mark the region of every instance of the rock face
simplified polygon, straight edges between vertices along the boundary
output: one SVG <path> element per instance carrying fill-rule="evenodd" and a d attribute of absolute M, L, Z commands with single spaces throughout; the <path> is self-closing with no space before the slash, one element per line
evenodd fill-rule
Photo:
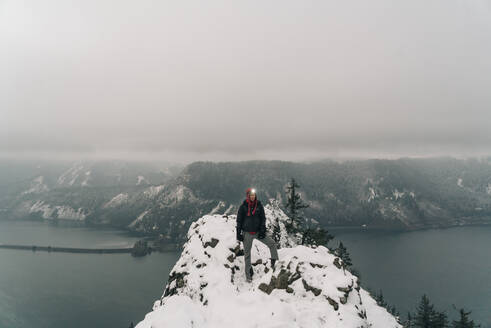
<path fill-rule="evenodd" d="M 243 248 L 235 239 L 236 216 L 207 215 L 194 222 L 190 227 L 182 254 L 172 270 L 162 298 L 154 303 L 153 310 L 135 327 L 139 328 L 180 327 L 348 327 L 378 327 L 383 328 L 402 327 L 386 309 L 378 306 L 373 298 L 358 285 L 357 277 L 337 267 L 336 262 L 340 260 L 325 247 L 310 248 L 300 245 L 278 249 L 279 257 L 274 269 L 271 269 L 269 249 L 255 240 L 252 249 L 251 260 L 254 272 L 252 284 L 245 281 Z M 282 240 L 286 244 L 293 241 Z"/>

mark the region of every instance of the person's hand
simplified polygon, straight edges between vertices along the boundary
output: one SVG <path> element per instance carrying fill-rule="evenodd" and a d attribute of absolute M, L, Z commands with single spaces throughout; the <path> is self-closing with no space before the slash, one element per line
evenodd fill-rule
<path fill-rule="evenodd" d="M 244 237 L 242 233 L 237 233 L 237 240 L 239 241 L 243 241 L 244 239 Z"/>
<path fill-rule="evenodd" d="M 264 239 L 266 235 L 265 231 L 260 231 L 258 234 L 258 239 Z"/>

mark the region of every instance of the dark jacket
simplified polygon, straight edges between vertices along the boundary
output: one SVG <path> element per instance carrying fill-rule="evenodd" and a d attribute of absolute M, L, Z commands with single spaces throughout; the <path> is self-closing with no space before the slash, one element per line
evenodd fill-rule
<path fill-rule="evenodd" d="M 244 231 L 249 232 L 266 232 L 266 219 L 263 204 L 257 199 L 257 207 L 254 215 L 252 215 L 252 208 L 251 211 L 251 216 L 247 216 L 248 209 L 248 205 L 246 200 L 240 205 L 237 216 L 237 237 Z"/>

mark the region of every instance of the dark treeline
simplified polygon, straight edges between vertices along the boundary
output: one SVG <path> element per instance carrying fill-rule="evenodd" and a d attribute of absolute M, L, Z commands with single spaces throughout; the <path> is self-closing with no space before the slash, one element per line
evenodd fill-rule
<path fill-rule="evenodd" d="M 466 312 L 464 308 L 457 309 L 455 305 L 453 305 L 454 309 L 459 313 L 458 319 L 450 321 L 448 315 L 445 311 L 440 311 L 436 310 L 434 305 L 430 303 L 429 297 L 424 293 L 414 313 L 408 312 L 406 320 L 402 321 L 399 314 L 394 305 L 391 306 L 387 304 L 383 297 L 381 289 L 380 292 L 375 294 L 374 297 L 378 305 L 385 307 L 389 312 L 398 318 L 399 323 L 401 323 L 404 328 L 474 328 L 481 327 L 481 325 L 475 323 L 470 317 L 471 311 Z"/>

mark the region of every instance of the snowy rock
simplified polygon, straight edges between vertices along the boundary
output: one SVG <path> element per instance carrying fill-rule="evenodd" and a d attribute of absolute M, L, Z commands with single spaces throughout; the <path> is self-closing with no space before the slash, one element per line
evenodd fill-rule
<path fill-rule="evenodd" d="M 253 327 L 347 327 L 398 328 L 402 327 L 386 309 L 377 305 L 374 299 L 358 285 L 358 279 L 348 271 L 344 272 L 339 264 L 340 260 L 325 247 L 321 246 L 314 248 L 294 244 L 293 240 L 283 235 L 283 243 L 293 246 L 278 248 L 279 258 L 275 265 L 275 269 L 271 268 L 269 250 L 264 244 L 254 241 L 251 253 L 251 260 L 254 273 L 252 283 L 246 283 L 244 269 L 244 255 L 242 243 L 237 243 L 235 231 L 236 215 L 204 215 L 190 226 L 180 259 L 176 263 L 171 272 L 162 297 L 154 303 L 153 310 L 135 327 L 139 328 L 180 327 L 234 327 L 238 328 Z M 270 202 L 265 208 L 269 225 L 273 221 L 279 221 L 272 215 L 281 215 Z"/>

